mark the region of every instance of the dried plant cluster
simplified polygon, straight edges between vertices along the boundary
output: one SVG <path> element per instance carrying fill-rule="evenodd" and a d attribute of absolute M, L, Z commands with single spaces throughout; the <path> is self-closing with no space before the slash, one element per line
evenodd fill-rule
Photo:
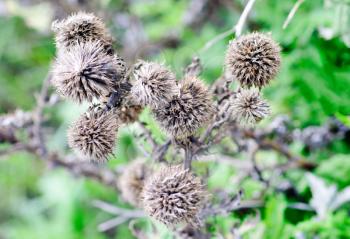
<path fill-rule="evenodd" d="M 261 96 L 260 89 L 268 84 L 277 73 L 280 64 L 279 47 L 269 36 L 261 33 L 254 33 L 243 36 L 231 42 L 226 53 L 226 69 L 241 86 L 238 90 L 232 91 L 227 88 L 228 96 L 223 100 L 224 104 L 214 100 L 212 93 L 198 77 L 201 70 L 198 57 L 186 71 L 181 80 L 177 81 L 176 76 L 169 68 L 162 64 L 140 60 L 128 67 L 124 61 L 112 47 L 112 39 L 101 19 L 91 14 L 76 13 L 61 21 L 54 22 L 53 29 L 56 35 L 57 55 L 52 71 L 52 82 L 60 95 L 79 103 L 87 102 L 92 104 L 89 108 L 68 130 L 68 145 L 83 159 L 100 162 L 107 160 L 114 152 L 117 131 L 120 126 L 135 122 L 144 107 L 149 107 L 158 124 L 171 138 L 172 142 L 185 149 L 186 155 L 184 166 L 163 166 L 156 170 L 152 170 L 145 160 L 135 160 L 127 166 L 118 179 L 118 187 L 124 200 L 137 207 L 143 208 L 150 216 L 167 225 L 173 227 L 178 224 L 186 223 L 194 226 L 200 224 L 199 215 L 208 195 L 200 179 L 190 171 L 192 153 L 190 144 L 194 142 L 203 142 L 207 138 L 196 137 L 199 129 L 211 124 L 210 130 L 220 127 L 224 121 L 219 117 L 228 113 L 232 122 L 255 124 L 267 116 L 270 111 L 268 104 Z"/>
<path fill-rule="evenodd" d="M 239 90 L 235 96 L 231 98 L 233 117 L 237 121 L 244 124 L 251 125 L 257 123 L 268 115 L 270 111 L 269 106 L 262 98 L 259 92 L 251 88 L 255 87 L 260 91 L 263 87 L 267 86 L 276 75 L 279 69 L 281 61 L 280 56 L 280 47 L 269 35 L 261 33 L 255 32 L 240 37 L 230 42 L 226 54 L 226 58 L 225 62 L 227 71 L 237 80 L 242 90 Z"/>

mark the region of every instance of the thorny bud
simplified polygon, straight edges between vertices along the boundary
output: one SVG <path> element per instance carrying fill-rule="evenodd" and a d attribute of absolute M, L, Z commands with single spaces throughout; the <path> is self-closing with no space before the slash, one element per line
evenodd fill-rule
<path fill-rule="evenodd" d="M 88 160 L 99 162 L 103 162 L 107 160 L 113 153 L 115 145 L 116 135 L 118 128 L 118 124 L 115 116 L 112 111 L 107 111 L 103 108 L 98 105 L 93 105 L 82 115 L 80 117 L 76 122 L 72 124 L 68 130 L 68 144 L 75 152 L 78 155 L 83 159 Z"/>
<path fill-rule="evenodd" d="M 226 68 L 238 81 L 243 88 L 249 88 L 253 86 L 261 88 L 268 84 L 276 75 L 279 69 L 281 60 L 280 57 L 280 46 L 268 35 L 256 32 L 242 36 L 230 42 L 226 55 Z"/>
<path fill-rule="evenodd" d="M 75 13 L 64 19 L 60 21 L 57 20 L 52 23 L 52 29 L 55 34 L 56 45 L 58 50 L 70 50 L 71 47 L 77 44 L 85 43 L 93 41 L 100 41 L 102 44 L 104 49 L 109 53 L 113 53 L 112 43 L 112 39 L 105 26 L 101 19 L 90 13 L 78 12 L 80 13 Z"/>
<path fill-rule="evenodd" d="M 239 122 L 244 124 L 251 125 L 256 123 L 260 121 L 267 116 L 270 112 L 269 106 L 266 101 L 261 98 L 260 94 L 257 90 L 253 89 L 241 89 L 236 95 L 236 97 L 231 100 L 232 114 L 233 118 Z"/>
<path fill-rule="evenodd" d="M 162 127 L 170 134 L 176 138 L 183 138 L 188 137 L 210 120 L 214 112 L 214 107 L 211 95 L 205 85 L 197 77 L 187 77 L 180 83 L 180 94 L 176 96 L 163 107 L 153 110 L 156 119 Z"/>
<path fill-rule="evenodd" d="M 200 178 L 194 176 L 190 171 L 182 169 L 182 166 L 172 166 L 168 167 L 163 167 L 150 178 L 145 184 L 143 192 L 143 205 L 146 212 L 155 219 L 171 227 L 181 223 L 187 223 L 196 226 L 199 224 L 198 214 L 202 207 L 204 202 L 207 198 L 207 194 L 201 182 Z"/>
<path fill-rule="evenodd" d="M 150 62 L 140 61 L 135 64 L 134 71 L 133 70 L 135 81 L 131 90 L 131 93 L 136 101 L 140 104 L 144 106 L 148 105 L 155 108 L 162 106 L 168 102 L 172 99 L 174 95 L 178 94 L 178 88 L 175 75 L 168 69 L 163 65 L 156 63 Z"/>
<path fill-rule="evenodd" d="M 113 90 L 118 88 L 125 75 L 126 69 L 124 61 L 119 57 L 115 55 L 109 55 L 103 50 L 103 46 L 98 42 L 87 42 L 87 43 L 74 45 L 71 51 L 60 51 L 53 66 L 52 73 L 52 84 L 56 87 L 59 94 L 80 103 L 83 101 L 91 102 L 95 98 L 107 95 Z"/>
<path fill-rule="evenodd" d="M 151 170 L 144 161 L 139 159 L 134 161 L 127 165 L 120 177 L 118 183 L 123 199 L 129 203 L 134 206 L 140 206 L 141 200 L 141 193 L 144 187 L 145 182 L 151 174 Z"/>

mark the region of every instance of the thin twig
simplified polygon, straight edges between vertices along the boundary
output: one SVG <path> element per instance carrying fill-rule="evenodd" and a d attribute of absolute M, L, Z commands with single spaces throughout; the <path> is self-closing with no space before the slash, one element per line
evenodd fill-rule
<path fill-rule="evenodd" d="M 238 37 L 241 35 L 244 25 L 251 10 L 256 0 L 249 0 L 249 1 L 246 5 L 236 25 L 235 25 L 230 29 L 218 35 L 206 43 L 202 49 L 201 48 L 200 52 L 204 52 L 206 51 L 219 41 L 229 36 L 234 33 L 236 33 L 236 37 Z"/>
<path fill-rule="evenodd" d="M 185 154 L 184 165 L 184 169 L 186 169 L 191 170 L 192 164 L 192 162 L 193 154 L 191 145 L 187 145 L 185 148 Z"/>
<path fill-rule="evenodd" d="M 39 155 L 44 157 L 47 153 L 47 150 L 44 137 L 41 126 L 43 122 L 43 112 L 47 101 L 49 86 L 50 86 L 51 74 L 49 74 L 43 82 L 43 83 L 40 94 L 37 98 L 37 106 L 35 110 L 35 112 L 33 116 L 34 125 L 33 130 L 34 137 L 38 145 Z"/>
<path fill-rule="evenodd" d="M 293 18 L 296 13 L 298 9 L 304 1 L 305 0 L 297 0 L 293 7 L 289 13 L 284 23 L 283 22 L 283 26 L 282 29 L 285 30 Z"/>

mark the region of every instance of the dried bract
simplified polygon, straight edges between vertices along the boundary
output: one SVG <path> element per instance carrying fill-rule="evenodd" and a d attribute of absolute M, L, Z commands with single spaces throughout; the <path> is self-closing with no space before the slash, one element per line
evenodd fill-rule
<path fill-rule="evenodd" d="M 160 64 L 151 62 L 139 61 L 134 68 L 134 75 L 135 81 L 131 90 L 131 94 L 132 94 L 136 102 L 144 106 L 148 105 L 154 108 L 164 105 L 172 99 L 174 95 L 178 94 L 178 87 L 176 81 L 175 75 L 168 69 L 164 66 Z"/>
<path fill-rule="evenodd" d="M 198 212 L 200 211 L 207 196 L 203 186 L 199 178 L 194 176 L 190 171 L 182 169 L 182 166 L 173 166 L 171 167 L 166 167 L 162 168 L 149 179 L 144 186 L 143 195 L 143 205 L 145 210 L 150 216 L 163 223 L 169 226 L 174 226 L 180 223 L 188 223 L 194 226 L 198 225 L 199 222 L 198 217 Z"/>
<path fill-rule="evenodd" d="M 119 179 L 118 183 L 123 199 L 129 203 L 134 206 L 140 206 L 141 198 L 141 193 L 144 187 L 145 182 L 151 174 L 151 170 L 146 164 L 143 160 L 135 160 L 128 165 L 123 171 Z"/>
<path fill-rule="evenodd" d="M 124 77 L 126 68 L 121 59 L 116 56 L 106 54 L 102 45 L 98 42 L 89 42 L 85 44 L 78 44 L 73 47 L 71 51 L 63 51 L 59 52 L 52 70 L 52 84 L 56 87 L 59 94 L 80 103 L 83 101 L 91 102 L 94 98 L 98 98 L 102 96 L 107 95 L 113 90 L 116 89 Z"/>
<path fill-rule="evenodd" d="M 104 162 L 113 154 L 118 126 L 116 118 L 112 111 L 106 111 L 98 105 L 93 105 L 74 123 L 71 126 L 68 130 L 68 143 L 71 148 L 83 159 L 100 162 Z"/>
<path fill-rule="evenodd" d="M 52 27 L 53 32 L 54 30 L 57 49 L 60 50 L 68 50 L 73 46 L 77 44 L 86 43 L 92 41 L 100 41 L 102 44 L 104 49 L 109 52 L 113 52 L 112 47 L 112 39 L 107 30 L 104 24 L 101 19 L 90 13 L 79 12 L 71 15 L 65 19 L 58 21 L 53 22 Z"/>
<path fill-rule="evenodd" d="M 214 112 L 214 108 L 211 95 L 205 85 L 196 77 L 187 77 L 181 82 L 180 89 L 180 94 L 176 96 L 162 108 L 158 108 L 153 111 L 156 119 L 163 128 L 171 135 L 177 138 L 184 138 L 191 135 L 210 120 Z"/>
<path fill-rule="evenodd" d="M 247 88 L 254 86 L 260 88 L 266 85 L 274 78 L 278 71 L 280 66 L 280 47 L 270 36 L 260 33 L 253 33 L 239 37 L 231 42 L 230 43 L 226 55 L 226 68 L 238 81 L 242 87 Z"/>
<path fill-rule="evenodd" d="M 267 116 L 270 112 L 269 106 L 266 101 L 261 98 L 260 93 L 256 90 L 252 89 L 246 90 L 241 88 L 241 91 L 237 93 L 235 98 L 231 102 L 231 106 L 233 110 L 232 115 L 234 119 L 241 123 L 249 125 L 254 124 L 260 121 Z"/>

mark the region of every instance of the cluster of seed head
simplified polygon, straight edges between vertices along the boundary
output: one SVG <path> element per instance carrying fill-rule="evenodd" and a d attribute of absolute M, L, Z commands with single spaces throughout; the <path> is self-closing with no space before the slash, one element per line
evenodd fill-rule
<path fill-rule="evenodd" d="M 92 14 L 77 13 L 61 21 L 57 21 L 53 24 L 58 52 L 52 71 L 52 82 L 60 95 L 79 103 L 99 100 L 100 104 L 94 104 L 68 129 L 68 144 L 79 155 L 85 159 L 102 162 L 109 158 L 113 153 L 118 127 L 123 123 L 134 122 L 144 107 L 149 106 L 161 127 L 179 142 L 186 142 L 201 127 L 211 120 L 215 112 L 212 96 L 207 88 L 196 74 L 187 74 L 182 81 L 177 82 L 175 74 L 162 64 L 140 61 L 135 64 L 133 71 L 134 80 L 131 86 L 127 79 L 127 68 L 124 61 L 112 49 L 112 39 L 101 20 Z M 142 207 L 152 217 L 169 226 L 185 223 L 195 226 L 199 223 L 198 215 L 207 197 L 202 181 L 190 172 L 179 166 L 163 167 L 155 173 L 142 161 L 136 160 L 125 169 L 119 179 L 118 184 L 123 198 L 132 205 Z M 258 122 L 269 114 L 269 106 L 261 97 L 259 90 L 268 84 L 277 73 L 280 64 L 279 47 L 269 36 L 259 33 L 253 33 L 241 37 L 231 42 L 226 53 L 226 68 L 239 83 L 242 88 L 232 94 L 227 104 L 231 110 L 235 121 L 253 124 Z M 114 105 L 114 97 L 124 91 L 129 92 L 123 104 Z"/>
<path fill-rule="evenodd" d="M 57 49 L 57 55 L 52 70 L 52 84 L 60 95 L 71 100 L 78 103 L 100 101 L 100 104 L 91 106 L 86 113 L 81 116 L 68 130 L 68 142 L 70 147 L 83 158 L 96 161 L 104 161 L 112 155 L 118 126 L 125 117 L 120 118 L 117 110 L 108 111 L 108 107 L 103 106 L 103 101 L 115 92 L 123 91 L 125 87 L 127 67 L 123 59 L 113 50 L 112 43 L 112 39 L 109 33 L 101 19 L 92 14 L 80 12 L 72 15 L 60 21 L 56 21 L 52 24 L 52 28 L 55 34 L 55 38 Z M 126 119 L 132 122 L 131 116 Z"/>
<path fill-rule="evenodd" d="M 260 89 L 269 84 L 271 80 L 275 77 L 279 69 L 281 60 L 280 57 L 280 47 L 269 35 L 255 32 L 240 37 L 230 42 L 226 55 L 225 66 L 226 64 L 226 70 L 238 81 L 242 89 L 233 99 L 232 106 L 234 119 L 241 123 L 248 124 L 252 124 L 258 122 L 269 114 L 269 106 L 261 97 L 259 93 L 250 89 L 253 87 Z"/>
<path fill-rule="evenodd" d="M 142 192 L 143 202 L 143 206 L 145 210 L 150 216 L 163 223 L 171 227 L 181 223 L 187 223 L 195 226 L 199 224 L 198 214 L 202 207 L 207 197 L 206 192 L 199 178 L 194 176 L 190 171 L 182 169 L 181 165 L 162 168 L 151 177 L 146 183 Z"/>

